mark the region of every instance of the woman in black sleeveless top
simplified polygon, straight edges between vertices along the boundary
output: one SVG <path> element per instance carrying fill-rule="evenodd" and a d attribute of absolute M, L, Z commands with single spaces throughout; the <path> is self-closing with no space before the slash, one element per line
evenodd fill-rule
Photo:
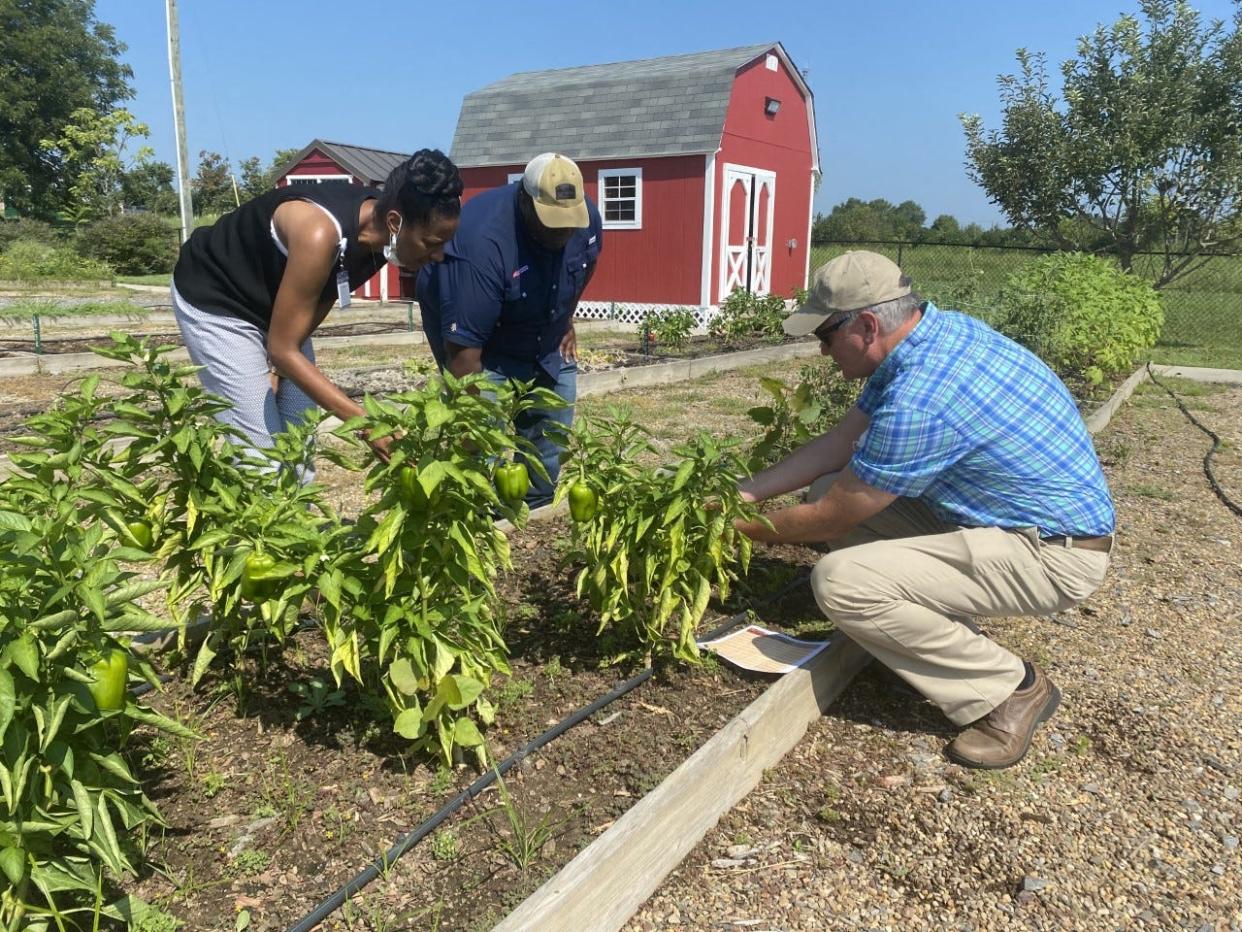
<path fill-rule="evenodd" d="M 443 249 L 457 229 L 462 183 L 455 165 L 439 150 L 421 150 L 391 172 L 382 191 L 345 182 L 278 188 L 242 205 L 209 227 L 198 229 L 183 246 L 173 277 L 173 308 L 187 348 L 205 387 L 234 404 L 221 418 L 242 431 L 256 448 L 272 447 L 273 435 L 300 421 L 305 410 L 315 403 L 344 420 L 363 411 L 315 365 L 311 337 L 338 298 L 345 307 L 351 293 L 390 261 L 411 272 L 443 258 Z M 377 455 L 386 456 L 386 440 L 374 443 Z"/>

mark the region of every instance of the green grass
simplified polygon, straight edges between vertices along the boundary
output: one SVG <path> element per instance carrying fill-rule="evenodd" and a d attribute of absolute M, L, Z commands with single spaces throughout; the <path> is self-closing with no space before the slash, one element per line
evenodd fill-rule
<path fill-rule="evenodd" d="M 110 302 L 102 301 L 63 306 L 47 301 L 26 300 L 0 307 L 0 318 L 30 320 L 36 315 L 43 317 L 86 317 L 108 315 L 121 315 L 144 316 L 150 313 L 149 309 L 126 302 Z"/>
<path fill-rule="evenodd" d="M 1178 279 L 1163 290 L 1166 318 L 1162 334 L 1151 352 L 1152 361 L 1158 363 L 1242 370 L 1242 256 L 1214 258 L 1204 266 Z M 993 320 L 997 294 L 1008 276 L 1041 253 L 1029 250 L 982 248 L 930 244 L 900 247 L 881 244 L 813 246 L 811 269 L 854 247 L 879 252 L 899 262 L 915 283 L 915 287 L 939 304 L 967 311 L 986 320 Z M 1153 257 L 1138 257 L 1134 270 L 1149 277 L 1154 274 Z"/>
<path fill-rule="evenodd" d="M 120 275 L 116 276 L 116 282 L 128 284 L 160 286 L 167 287 L 171 286 L 172 277 L 171 273 L 154 273 L 156 274 L 138 275 Z"/>

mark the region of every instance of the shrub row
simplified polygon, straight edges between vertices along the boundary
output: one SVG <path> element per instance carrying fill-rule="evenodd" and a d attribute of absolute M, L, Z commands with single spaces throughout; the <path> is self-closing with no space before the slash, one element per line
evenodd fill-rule
<path fill-rule="evenodd" d="M 0 222 L 0 279 L 18 281 L 58 280 L 73 281 L 110 279 L 115 275 L 171 274 L 179 249 L 177 230 L 164 218 L 151 214 L 126 214 L 102 219 L 80 228 L 72 234 L 40 221 L 28 220 Z"/>

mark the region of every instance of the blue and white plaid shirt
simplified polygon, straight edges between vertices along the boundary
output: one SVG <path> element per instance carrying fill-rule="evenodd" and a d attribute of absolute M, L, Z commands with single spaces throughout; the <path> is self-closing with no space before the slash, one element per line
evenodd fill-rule
<path fill-rule="evenodd" d="M 1036 355 L 971 316 L 937 309 L 929 301 L 919 322 L 868 379 L 857 405 L 871 419 L 849 465 L 864 483 L 896 495 L 920 498 L 940 519 L 955 525 L 1012 528 L 1037 527 L 1041 536 L 1093 536 L 1111 534 L 1115 526 L 1114 507 L 1094 447 L 1073 399 L 1062 382 Z"/>

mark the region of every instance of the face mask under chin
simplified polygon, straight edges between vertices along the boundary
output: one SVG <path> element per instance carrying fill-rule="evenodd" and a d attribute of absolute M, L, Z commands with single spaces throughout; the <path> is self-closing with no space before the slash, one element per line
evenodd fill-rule
<path fill-rule="evenodd" d="M 399 219 L 398 229 L 394 232 L 390 232 L 390 238 L 388 244 L 383 247 L 383 254 L 387 262 L 398 268 L 405 268 L 398 257 L 397 248 L 397 239 L 402 227 L 403 221 Z"/>

